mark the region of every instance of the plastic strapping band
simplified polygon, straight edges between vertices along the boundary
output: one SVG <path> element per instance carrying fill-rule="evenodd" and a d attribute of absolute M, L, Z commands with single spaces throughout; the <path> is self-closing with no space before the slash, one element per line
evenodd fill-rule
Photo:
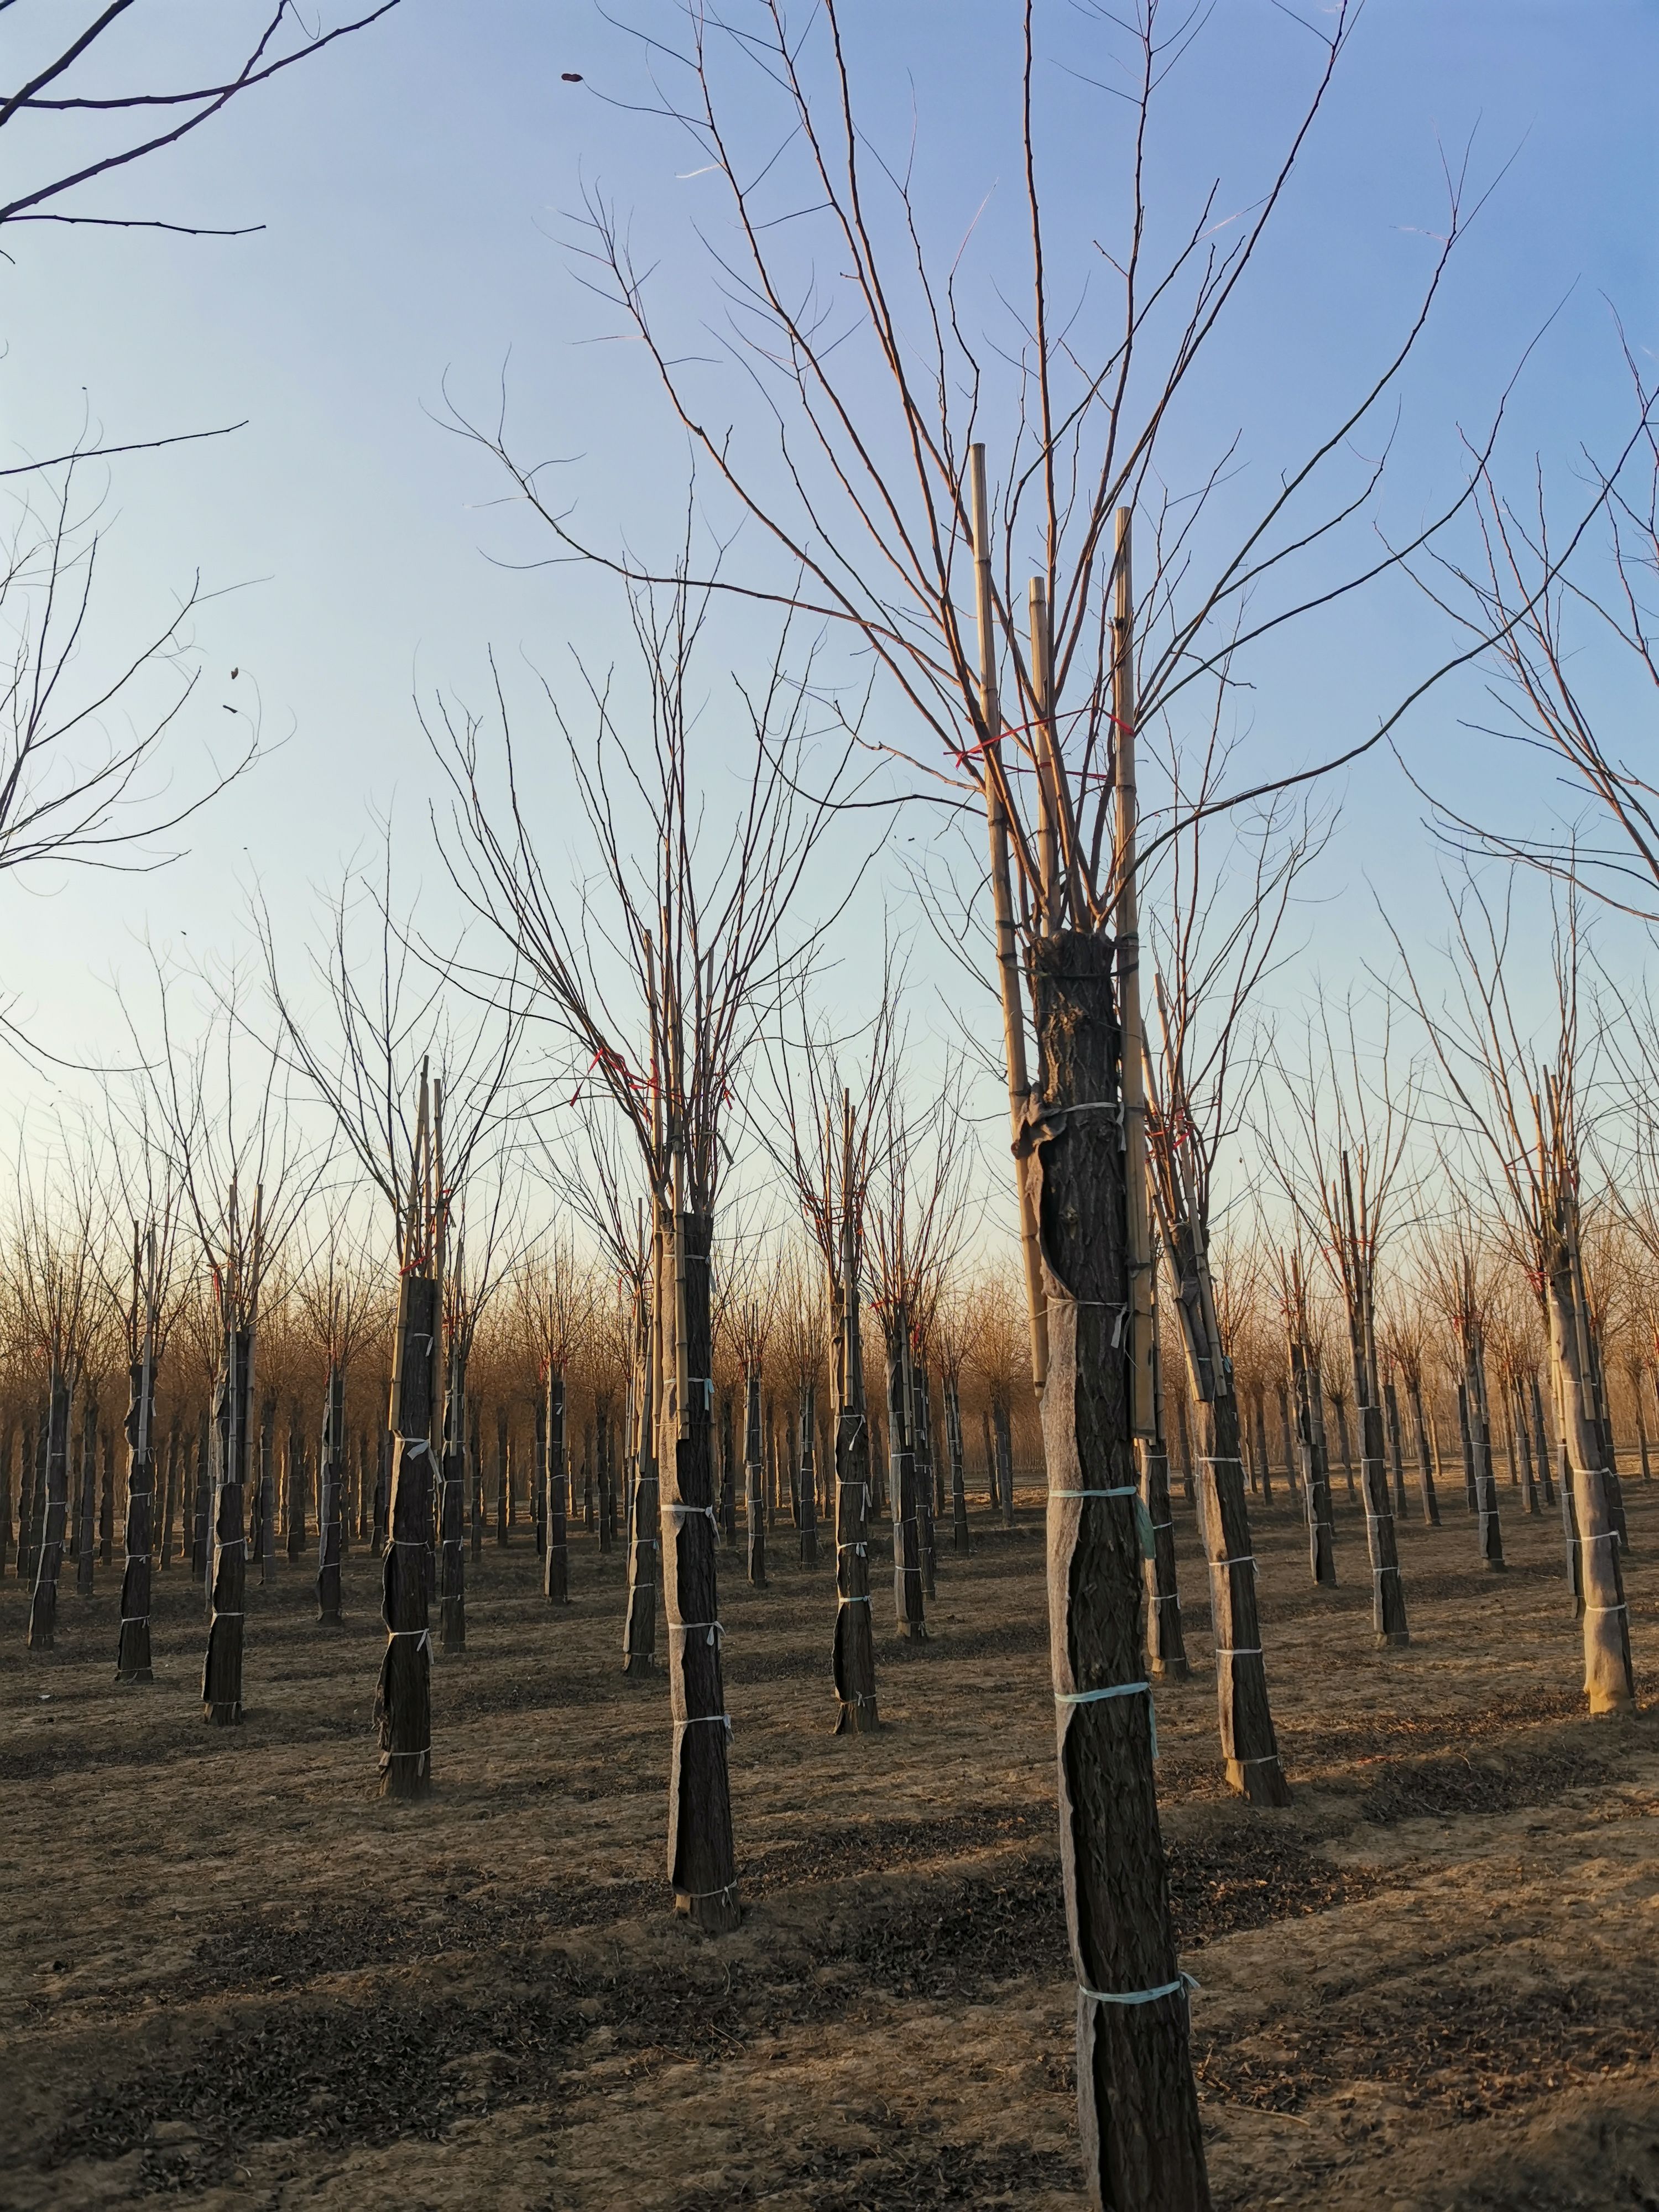
<path fill-rule="evenodd" d="M 1216 1658 L 1249 1656 L 1261 1656 L 1261 1647 L 1231 1647 L 1216 1646 L 1215 1654 Z"/>
<path fill-rule="evenodd" d="M 676 1721 L 673 1724 L 676 1734 L 680 1733 L 690 1726 L 701 1724 L 719 1724 L 723 1726 L 729 1739 L 732 1732 L 732 1723 L 729 1714 L 721 1713 L 714 1715 L 692 1717 L 684 1720 Z"/>
<path fill-rule="evenodd" d="M 838 1602 L 842 1605 L 862 1603 L 869 1604 L 872 1602 L 872 1594 L 866 1593 L 859 1595 L 838 1595 Z"/>
<path fill-rule="evenodd" d="M 1080 1995 L 1090 2002 L 1130 2006 L 1151 2002 L 1201 1986 L 1195 1979 L 1183 1972 L 1173 1981 L 1150 1990 L 1133 1992 L 1102 1992 L 1080 1984 L 1077 1984 Z"/>
<path fill-rule="evenodd" d="M 671 1632 L 677 1631 L 686 1633 L 706 1631 L 708 1644 L 714 1646 L 719 1638 L 723 1638 L 723 1624 L 718 1621 L 706 1622 L 690 1622 L 667 1620 L 665 1625 Z"/>
<path fill-rule="evenodd" d="M 1142 1680 L 1127 1684 L 1068 1693 L 1056 1692 L 1054 1698 L 1057 1705 L 1074 1707 L 1143 1692 L 1148 1695 L 1152 1757 L 1158 1758 L 1156 1710 L 1149 1681 Z"/>

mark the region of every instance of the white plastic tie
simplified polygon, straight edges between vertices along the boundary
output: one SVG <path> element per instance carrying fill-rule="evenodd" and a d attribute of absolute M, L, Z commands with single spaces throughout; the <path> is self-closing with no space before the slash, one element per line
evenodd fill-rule
<path fill-rule="evenodd" d="M 1148 2003 L 1201 1986 L 1194 1978 L 1183 1972 L 1173 1981 L 1150 1990 L 1133 1992 L 1102 1992 L 1079 1983 L 1079 1994 L 1089 2002 L 1129 2006 Z"/>

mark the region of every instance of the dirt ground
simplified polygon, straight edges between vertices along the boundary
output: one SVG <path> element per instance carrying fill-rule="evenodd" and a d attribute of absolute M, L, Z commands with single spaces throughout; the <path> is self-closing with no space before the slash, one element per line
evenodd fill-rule
<path fill-rule="evenodd" d="M 621 1561 L 577 1539 L 573 1608 L 548 1616 L 530 1542 L 487 1547 L 472 1576 L 468 1654 L 434 1670 L 434 1798 L 416 1808 L 380 1803 L 368 1717 L 380 1650 L 373 1563 L 351 1557 L 344 1631 L 319 1629 L 306 1571 L 289 1562 L 249 1605 L 246 1725 L 233 1737 L 199 1719 L 200 1595 L 175 1565 L 159 1577 L 156 1684 L 118 1692 L 112 1681 L 117 1571 L 88 1602 L 65 1589 L 58 1652 L 24 1650 L 25 1594 L 12 1575 L 0 1591 L 1 2200 L 15 2212 L 171 2197 L 194 2205 L 699 2212 L 762 2203 L 786 2212 L 965 2205 L 1076 2208 L 1071 2003 L 1054 1835 L 1040 1498 L 1005 1535 L 976 1508 L 973 1559 L 942 1557 L 929 1644 L 900 1647 L 878 1605 L 880 1736 L 839 1741 L 828 1734 L 830 1573 L 789 1563 L 790 1531 L 775 1532 L 773 1588 L 752 1592 L 730 1559 L 722 1590 L 744 1929 L 716 1942 L 675 1922 L 664 1886 L 665 1687 L 619 1674 Z M 1253 1814 L 1220 1784 L 1202 1580 L 1187 1528 L 1181 1559 L 1194 1680 L 1158 1692 L 1161 1791 L 1218 2205 L 1232 2208 L 1659 2207 L 1659 1723 L 1585 1720 L 1557 1522 L 1524 1519 L 1505 1489 L 1506 1576 L 1484 1573 L 1460 1498 L 1440 1530 L 1402 1528 L 1412 1648 L 1373 1650 L 1361 1516 L 1339 1504 L 1340 1589 L 1311 1587 L 1297 1509 L 1282 1494 L 1255 1513 L 1271 1686 L 1295 1805 Z M 1659 1684 L 1659 1498 L 1632 1481 L 1629 1583 L 1639 1687 Z"/>

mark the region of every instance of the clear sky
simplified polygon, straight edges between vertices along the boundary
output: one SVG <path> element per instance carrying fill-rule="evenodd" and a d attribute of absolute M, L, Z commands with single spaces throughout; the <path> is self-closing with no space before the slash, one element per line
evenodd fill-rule
<path fill-rule="evenodd" d="M 243 420 L 236 436 L 111 465 L 100 620 L 88 672 L 200 575 L 216 599 L 194 625 L 204 673 L 179 754 L 222 737 L 256 684 L 271 757 L 198 825 L 189 857 L 159 875 L 0 878 L 8 988 L 54 1050 L 96 1052 L 113 1033 L 108 980 L 131 971 L 144 934 L 199 952 L 234 947 L 254 878 L 296 949 L 307 932 L 311 884 L 332 881 L 389 808 L 406 833 L 410 880 L 445 898 L 423 821 L 434 781 L 413 701 L 440 688 L 477 698 L 492 647 L 529 705 L 529 666 L 564 672 L 572 643 L 602 659 L 619 636 L 614 594 L 576 571 L 503 566 L 536 547 L 487 457 L 444 428 L 445 397 L 487 418 L 503 392 L 524 452 L 562 455 L 583 526 L 611 542 L 670 545 L 684 493 L 684 454 L 635 352 L 605 342 L 616 317 L 583 286 L 570 218 L 586 182 L 629 210 L 666 312 L 689 330 L 715 309 L 693 230 L 717 205 L 682 138 L 594 95 L 641 96 L 641 51 L 585 0 L 408 0 L 385 24 L 245 100 L 178 151 L 95 185 L 78 204 L 89 213 L 266 226 L 257 236 L 216 242 L 112 230 L 12 229 L 0 279 L 0 435 L 9 463 L 60 449 L 89 417 L 113 441 Z M 1255 282 L 1183 436 L 1194 459 L 1242 431 L 1241 460 L 1260 484 L 1374 365 L 1421 281 L 1444 217 L 1443 158 L 1494 190 L 1461 251 L 1403 402 L 1387 520 L 1401 529 L 1455 480 L 1458 428 L 1481 426 L 1525 347 L 1555 311 L 1516 393 L 1504 454 L 1520 481 L 1536 452 L 1566 487 L 1579 449 L 1621 443 L 1630 416 L 1613 313 L 1650 366 L 1659 336 L 1655 236 L 1659 7 L 1640 0 L 1371 0 Z M 986 205 L 971 252 L 986 328 L 1018 216 L 1016 10 L 1009 0 L 848 0 L 854 59 L 877 138 L 901 153 L 915 109 L 921 205 L 951 242 Z M 1219 0 L 1189 70 L 1170 85 L 1156 173 L 1174 204 L 1222 175 L 1224 208 L 1242 204 L 1306 74 L 1312 44 L 1266 0 Z M 1342 782 L 1343 820 L 1321 872 L 1308 957 L 1279 992 L 1345 986 L 1379 941 L 1371 884 L 1413 941 L 1435 933 L 1437 859 L 1398 769 L 1377 756 Z M 1353 606 L 1270 662 L 1255 710 L 1265 760 L 1306 760 L 1352 738 L 1434 642 L 1430 611 L 1407 591 Z M 1078 9 L 1048 0 L 1037 13 L 1049 225 L 1083 259 L 1117 220 L 1109 189 L 1121 112 L 1072 73 L 1088 29 Z M 1549 804 L 1537 769 L 1460 730 L 1468 690 L 1431 698 L 1404 729 L 1407 757 L 1455 801 Z M 156 82 L 191 74 L 200 7 L 158 0 L 134 12 L 132 66 Z M 678 11 L 652 0 L 631 19 L 669 31 Z M 12 1070 L 0 1082 L 19 1103 L 40 1082 Z M 549 836 L 569 820 L 553 793 Z"/>

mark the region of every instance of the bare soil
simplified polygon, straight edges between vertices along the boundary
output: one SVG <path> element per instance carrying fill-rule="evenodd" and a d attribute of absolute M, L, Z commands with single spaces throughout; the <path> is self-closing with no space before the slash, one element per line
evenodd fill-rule
<path fill-rule="evenodd" d="M 973 1559 L 942 1555 L 929 1644 L 901 1646 L 877 1604 L 880 1735 L 834 1740 L 828 1668 L 832 1577 L 789 1563 L 790 1531 L 775 1531 L 773 1587 L 752 1592 L 728 1556 L 722 1598 L 744 1929 L 711 1942 L 672 1917 L 664 1881 L 666 1686 L 620 1674 L 621 1559 L 574 1537 L 575 1606 L 550 1615 L 524 1536 L 472 1568 L 468 1653 L 434 1667 L 434 1798 L 412 1808 L 379 1802 L 369 1714 L 382 1640 L 373 1562 L 349 1560 L 344 1629 L 318 1627 L 307 1577 L 286 1561 L 249 1602 L 246 1725 L 215 1732 L 200 1719 L 201 1594 L 175 1565 L 158 1577 L 155 1685 L 115 1689 L 115 1568 L 88 1602 L 64 1588 L 59 1651 L 30 1656 L 15 1575 L 0 1587 L 0 2200 L 15 2212 L 167 2199 L 203 2206 L 704 2212 L 763 2203 L 782 2212 L 1082 2204 L 1073 2143 L 1073 2008 L 1054 1835 L 1040 1498 L 1006 1535 L 976 1512 Z M 1587 1720 L 1557 1522 L 1526 1519 L 1504 1491 L 1508 1574 L 1484 1572 L 1460 1498 L 1440 1530 L 1402 1527 L 1411 1649 L 1373 1650 L 1362 1516 L 1339 1502 L 1340 1589 L 1316 1590 L 1291 1500 L 1254 1507 L 1270 1683 L 1295 1804 L 1259 1814 L 1230 1798 L 1220 1778 L 1204 1590 L 1188 1524 L 1181 1555 L 1193 1680 L 1158 1693 L 1164 1814 L 1217 2202 L 1223 2208 L 1659 2208 L 1659 1722 Z M 1659 1499 L 1632 1480 L 1627 1577 L 1640 1687 L 1659 1680 Z"/>

